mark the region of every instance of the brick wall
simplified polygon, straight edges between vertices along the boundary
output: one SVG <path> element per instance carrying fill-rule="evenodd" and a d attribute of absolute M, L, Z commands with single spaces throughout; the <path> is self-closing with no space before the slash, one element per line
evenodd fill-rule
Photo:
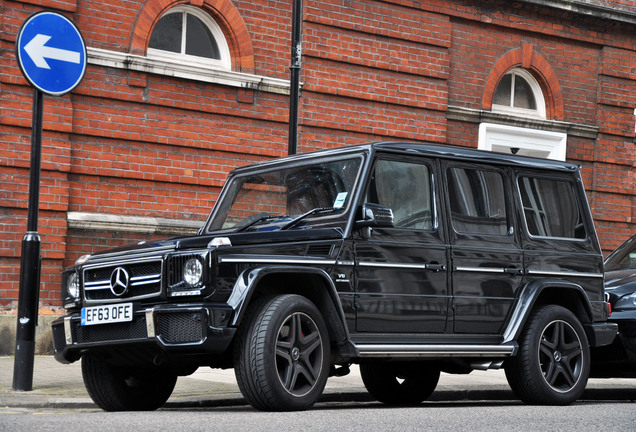
<path fill-rule="evenodd" d="M 386 139 L 422 140 L 476 147 L 478 122 L 449 118 L 448 109 L 454 107 L 482 112 L 487 82 L 495 66 L 505 55 L 528 46 L 549 66 L 560 88 L 562 112 L 550 112 L 562 123 L 597 127 L 597 137 L 568 134 L 568 160 L 580 164 L 604 250 L 609 251 L 636 231 L 634 177 L 634 109 L 636 105 L 634 26 L 623 22 L 609 22 L 528 1 L 498 1 L 304 0 L 302 92 L 300 102 L 299 152 Z M 281 156 L 287 153 L 288 99 L 286 92 L 175 77 L 136 69 L 91 63 L 80 87 L 64 97 L 45 97 L 39 229 L 43 242 L 42 305 L 59 307 L 60 270 L 82 254 L 171 233 L 81 228 L 69 223 L 69 212 L 160 218 L 202 223 L 216 199 L 227 173 L 236 166 Z M 15 306 L 18 292 L 20 244 L 26 228 L 32 106 L 32 93 L 15 62 L 14 43 L 21 24 L 31 13 L 46 8 L 63 12 L 77 24 L 89 48 L 142 55 L 154 15 L 177 3 L 197 4 L 217 19 L 227 36 L 233 57 L 232 70 L 270 79 L 289 79 L 291 16 L 291 0 L 105 1 L 1 0 L 0 37 L 0 306 Z M 596 1 L 587 2 L 634 14 L 633 1 Z"/>

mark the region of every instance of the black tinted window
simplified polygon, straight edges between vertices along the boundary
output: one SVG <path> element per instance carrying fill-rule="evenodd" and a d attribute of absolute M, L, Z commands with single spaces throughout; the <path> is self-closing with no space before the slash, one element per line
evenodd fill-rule
<path fill-rule="evenodd" d="M 570 182 L 543 178 L 520 177 L 519 185 L 528 232 L 533 236 L 584 239 L 586 235 L 579 207 Z"/>
<path fill-rule="evenodd" d="M 508 230 L 503 178 L 499 172 L 483 170 L 459 168 L 451 168 L 448 172 L 448 178 L 449 198 L 451 210 L 452 227 L 458 232 L 469 233 L 477 233 L 495 235 L 506 235 Z"/>
<path fill-rule="evenodd" d="M 431 186 L 431 176 L 428 166 L 416 163 L 385 160 L 379 160 L 376 164 L 367 193 L 367 202 L 381 205 L 392 209 L 394 217 L 394 227 L 428 230 L 433 229 L 433 212 Z"/>

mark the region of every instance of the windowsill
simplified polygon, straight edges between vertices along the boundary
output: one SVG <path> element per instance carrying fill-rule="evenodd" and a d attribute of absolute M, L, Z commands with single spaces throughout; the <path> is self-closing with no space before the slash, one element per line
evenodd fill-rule
<path fill-rule="evenodd" d="M 197 65 L 190 63 L 175 61 L 168 61 L 164 59 L 147 57 L 89 47 L 87 51 L 87 60 L 89 64 L 121 69 L 125 69 L 198 81 L 256 90 L 287 95 L 290 91 L 290 84 L 288 80 L 279 79 L 237 72 L 225 69 Z"/>
<path fill-rule="evenodd" d="M 103 231 L 134 232 L 138 233 L 151 234 L 188 235 L 194 235 L 205 222 L 204 221 L 178 220 L 160 218 L 107 214 L 90 213 L 80 212 L 67 212 L 67 219 L 68 229 Z"/>
<path fill-rule="evenodd" d="M 600 128 L 597 126 L 553 120 L 544 120 L 529 118 L 507 114 L 501 114 L 491 111 L 479 110 L 449 105 L 446 117 L 451 120 L 468 122 L 480 124 L 484 122 L 489 123 L 496 123 L 519 127 L 550 131 L 567 133 L 569 135 L 587 138 L 596 139 Z"/>

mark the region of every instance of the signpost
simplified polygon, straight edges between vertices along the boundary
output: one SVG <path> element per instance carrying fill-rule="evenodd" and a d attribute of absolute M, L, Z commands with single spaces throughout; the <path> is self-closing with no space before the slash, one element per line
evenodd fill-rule
<path fill-rule="evenodd" d="M 61 96 L 73 90 L 81 82 L 86 70 L 86 48 L 80 32 L 70 20 L 61 14 L 46 11 L 33 14 L 23 24 L 16 39 L 16 56 L 20 69 L 27 80 L 34 88 L 31 147 L 31 157 L 27 227 L 27 232 L 22 242 L 21 266 L 13 382 L 13 390 L 32 391 L 33 369 L 35 346 L 35 328 L 37 324 L 41 261 L 41 241 L 38 232 L 39 189 L 40 179 L 43 93 L 55 96 Z"/>

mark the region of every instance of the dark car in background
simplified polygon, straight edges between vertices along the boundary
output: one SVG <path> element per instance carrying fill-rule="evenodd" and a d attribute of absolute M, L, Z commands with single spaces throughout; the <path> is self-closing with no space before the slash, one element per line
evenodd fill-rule
<path fill-rule="evenodd" d="M 636 234 L 626 241 L 609 255 L 605 261 L 605 291 L 608 296 L 612 309 L 612 313 L 609 320 L 618 324 L 619 332 L 613 344 L 592 350 L 593 359 L 592 363 L 591 376 L 602 378 L 617 377 L 636 378 Z"/>

